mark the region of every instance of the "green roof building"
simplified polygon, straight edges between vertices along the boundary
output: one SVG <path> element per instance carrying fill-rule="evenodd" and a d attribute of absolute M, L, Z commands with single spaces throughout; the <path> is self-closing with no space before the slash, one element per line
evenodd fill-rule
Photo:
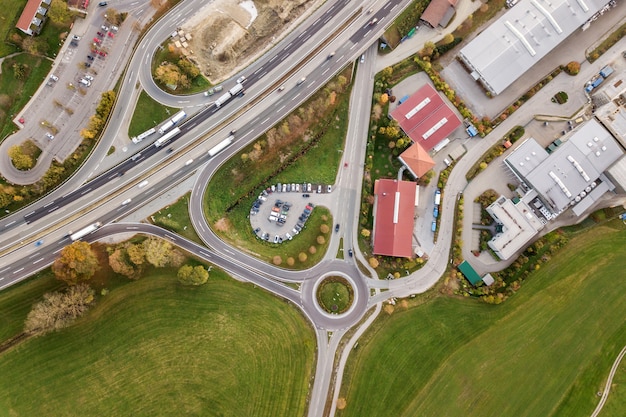
<path fill-rule="evenodd" d="M 466 261 L 463 261 L 459 266 L 458 268 L 470 283 L 475 286 L 481 281 L 481 278 L 471 265 Z"/>

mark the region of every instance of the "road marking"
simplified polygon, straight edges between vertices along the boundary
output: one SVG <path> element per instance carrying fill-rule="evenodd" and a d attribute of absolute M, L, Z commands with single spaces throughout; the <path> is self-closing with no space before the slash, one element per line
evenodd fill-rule
<path fill-rule="evenodd" d="M 47 212 L 50 213 L 51 213 L 59 208 L 59 206 L 56 206 L 54 207 Z"/>
<path fill-rule="evenodd" d="M 41 258 L 32 262 L 34 263 L 32 264 L 35 264 L 43 260 L 45 258 Z"/>
<path fill-rule="evenodd" d="M 57 250 L 52 253 L 55 254 L 61 251 L 63 248 L 61 248 Z"/>
<path fill-rule="evenodd" d="M 269 119 L 269 117 L 267 118 L 261 122 L 261 124 L 265 124 Z"/>
<path fill-rule="evenodd" d="M 371 29 L 369 30 L 365 33 L 364 37 L 367 37 L 371 31 Z"/>
<path fill-rule="evenodd" d="M 291 53 L 287 53 L 285 56 L 285 58 L 289 57 Z"/>
<path fill-rule="evenodd" d="M 342 61 L 345 55 L 342 55 L 339 59 L 339 61 Z"/>
<path fill-rule="evenodd" d="M 302 32 L 297 38 L 299 39 L 306 34 L 306 30 Z"/>
<path fill-rule="evenodd" d="M 284 105 L 278 109 L 278 112 L 281 112 L 285 107 L 285 105 Z"/>
<path fill-rule="evenodd" d="M 181 104 L 189 103 L 188 99 L 187 101 L 183 101 L 179 100 L 178 103 Z"/>
<path fill-rule="evenodd" d="M 135 226 L 129 226 L 125 228 L 127 229 L 125 230 L 136 230 L 139 228 Z"/>
<path fill-rule="evenodd" d="M 17 222 L 15 221 L 17 220 L 14 220 L 5 225 L 5 227 L 7 227 L 12 225 Z"/>
<path fill-rule="evenodd" d="M 46 208 L 53 204 L 54 204 L 55 201 L 53 201 L 49 203 L 44 205 L 43 208 Z"/>
<path fill-rule="evenodd" d="M 172 240 L 176 241 L 176 238 L 167 234 L 165 234 L 165 238 L 166 237 Z"/>
<path fill-rule="evenodd" d="M 293 97 L 291 101 L 293 101 L 298 98 L 300 94 L 297 94 L 297 95 Z"/>
<path fill-rule="evenodd" d="M 290 47 L 293 43 L 293 41 L 289 43 L 284 49 L 285 50 Z"/>
<path fill-rule="evenodd" d="M 348 48 L 351 50 L 354 49 L 357 45 L 358 44 L 353 44 L 352 47 Z"/>
<path fill-rule="evenodd" d="M 261 67 L 257 69 L 253 74 L 254 75 L 256 75 L 259 71 L 263 70 L 263 67 Z"/>
<path fill-rule="evenodd" d="M 262 77 L 261 78 L 265 76 L 267 73 L 267 71 L 265 71 L 258 77 Z"/>
<path fill-rule="evenodd" d="M 199 226 L 199 227 L 202 232 L 206 231 L 205 230 L 202 225 L 201 223 Z"/>
<path fill-rule="evenodd" d="M 397 4 L 393 6 L 391 10 L 392 11 L 396 9 L 398 5 Z"/>
<path fill-rule="evenodd" d="M 224 249 L 224 251 L 232 255 L 233 255 L 235 254 L 231 251 L 227 249 Z"/>
<path fill-rule="evenodd" d="M 30 256 L 29 255 L 29 259 L 31 259 L 35 257 L 40 255 L 40 252 L 36 252 L 36 253 Z"/>
<path fill-rule="evenodd" d="M 326 72 L 328 72 L 330 68 L 326 68 L 322 73 L 323 76 Z"/>
<path fill-rule="evenodd" d="M 323 20 L 323 24 L 325 24 L 329 22 L 330 19 L 331 21 L 332 16 L 330 17 L 326 18 L 328 19 Z"/>
<path fill-rule="evenodd" d="M 23 267 L 13 272 L 13 274 L 19 273 L 20 272 L 26 268 Z"/>
<path fill-rule="evenodd" d="M 391 4 L 392 3 L 387 3 L 383 8 L 383 9 L 387 9 Z M 394 7 L 396 7 L 395 5 Z"/>
<path fill-rule="evenodd" d="M 210 257 L 212 256 L 208 253 L 203 251 L 200 251 L 200 252 L 203 256 L 211 258 Z"/>
<path fill-rule="evenodd" d="M 7 271 L 7 270 L 11 268 L 9 267 L 7 267 L 5 268 L 1 270 L 0 269 L 0 273 Z"/>
<path fill-rule="evenodd" d="M 269 62 L 271 63 L 272 62 L 279 56 L 277 55 L 276 55 L 272 57 Z"/>
<path fill-rule="evenodd" d="M 92 190 L 92 188 L 89 188 L 87 189 L 82 192 L 81 191 L 81 196 L 84 195 Z"/>
<path fill-rule="evenodd" d="M 250 131 L 245 134 L 240 137 L 242 138 L 244 138 L 253 132 L 251 131 Z"/>

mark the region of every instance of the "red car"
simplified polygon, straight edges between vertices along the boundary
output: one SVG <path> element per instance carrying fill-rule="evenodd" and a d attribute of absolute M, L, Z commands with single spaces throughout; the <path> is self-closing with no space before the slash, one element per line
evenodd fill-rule
<path fill-rule="evenodd" d="M 108 36 L 111 38 L 115 37 L 114 36 L 114 33 L 112 32 L 108 32 Z"/>
<path fill-rule="evenodd" d="M 99 38 L 95 37 L 94 39 L 93 37 L 93 41 L 98 44 L 100 44 L 102 42 Z"/>
<path fill-rule="evenodd" d="M 99 51 L 98 54 L 102 57 L 106 57 L 107 53 L 103 51 Z"/>

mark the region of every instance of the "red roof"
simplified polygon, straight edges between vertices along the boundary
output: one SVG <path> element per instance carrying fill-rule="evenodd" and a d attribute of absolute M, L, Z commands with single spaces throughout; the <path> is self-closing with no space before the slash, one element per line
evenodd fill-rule
<path fill-rule="evenodd" d="M 379 255 L 412 258 L 412 238 L 414 223 L 414 213 L 416 190 L 417 184 L 413 182 L 385 179 L 375 180 L 374 191 L 375 196 L 374 217 L 374 227 L 373 236 L 374 246 L 373 253 Z"/>
<path fill-rule="evenodd" d="M 408 99 L 391 112 L 391 116 L 397 121 L 403 130 L 414 142 L 419 144 L 427 151 L 429 151 L 461 125 L 461 121 L 452 110 L 444 101 L 437 91 L 431 85 L 426 84 Z"/>
<path fill-rule="evenodd" d="M 16 26 L 19 30 L 20 29 L 25 32 L 29 31 L 30 26 L 33 19 L 34 18 L 41 3 L 41 0 L 29 0 L 25 6 Z"/>
<path fill-rule="evenodd" d="M 420 178 L 436 165 L 435 163 L 426 150 L 424 150 L 418 143 L 413 143 L 410 147 L 403 152 L 398 158 L 408 169 L 415 178 Z"/>
<path fill-rule="evenodd" d="M 429 23 L 433 28 L 437 27 L 441 22 L 445 15 L 448 10 L 456 5 L 456 0 L 432 0 L 428 6 L 424 11 L 420 18 L 422 20 Z"/>

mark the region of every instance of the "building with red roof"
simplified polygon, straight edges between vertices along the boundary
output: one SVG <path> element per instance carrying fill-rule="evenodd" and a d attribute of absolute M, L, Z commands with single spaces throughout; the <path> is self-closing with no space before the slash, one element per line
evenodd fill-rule
<path fill-rule="evenodd" d="M 438 26 L 446 27 L 449 23 L 455 13 L 455 6 L 458 0 L 432 0 L 424 11 L 420 18 L 420 20 L 424 22 L 434 29 Z"/>
<path fill-rule="evenodd" d="M 414 224 L 414 209 L 416 204 L 417 184 L 413 182 L 384 179 L 375 180 L 374 190 L 375 202 L 374 201 L 373 253 L 379 255 L 411 258 L 413 254 L 412 247 L 412 239 Z"/>
<path fill-rule="evenodd" d="M 396 120 L 402 129 L 411 139 L 415 143 L 420 145 L 424 150 L 429 151 L 446 138 L 456 129 L 461 125 L 461 121 L 451 108 L 446 104 L 441 96 L 430 84 L 426 84 L 414 94 L 391 112 L 391 117 Z"/>
<path fill-rule="evenodd" d="M 414 178 L 420 178 L 435 166 L 435 163 L 427 151 L 423 149 L 420 145 L 413 143 L 410 147 L 405 150 L 398 158 L 402 164 L 406 167 Z"/>
<path fill-rule="evenodd" d="M 46 16 L 52 0 L 28 0 L 18 21 L 16 27 L 26 34 L 31 36 L 39 34 L 46 19 Z"/>

